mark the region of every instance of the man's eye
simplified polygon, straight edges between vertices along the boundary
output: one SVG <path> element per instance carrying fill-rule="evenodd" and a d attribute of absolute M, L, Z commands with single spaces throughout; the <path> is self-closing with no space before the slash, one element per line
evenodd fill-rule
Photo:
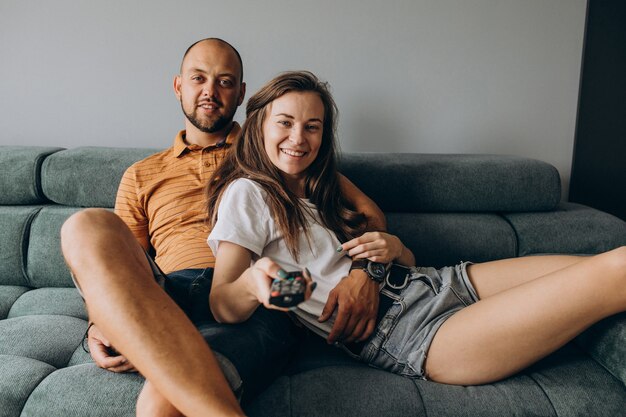
<path fill-rule="evenodd" d="M 193 76 L 191 79 L 194 81 L 201 81 L 202 79 L 202 77 L 200 76 Z"/>
<path fill-rule="evenodd" d="M 229 87 L 233 86 L 233 82 L 231 80 L 225 79 L 224 80 L 220 80 L 220 85 L 224 86 L 225 87 Z"/>

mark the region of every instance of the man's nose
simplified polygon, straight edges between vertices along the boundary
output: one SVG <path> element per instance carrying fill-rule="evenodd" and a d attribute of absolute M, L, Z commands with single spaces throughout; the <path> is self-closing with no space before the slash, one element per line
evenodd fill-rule
<path fill-rule="evenodd" d="M 204 84 L 203 89 L 203 96 L 208 97 L 215 97 L 215 94 L 217 90 L 215 82 L 209 81 Z"/>

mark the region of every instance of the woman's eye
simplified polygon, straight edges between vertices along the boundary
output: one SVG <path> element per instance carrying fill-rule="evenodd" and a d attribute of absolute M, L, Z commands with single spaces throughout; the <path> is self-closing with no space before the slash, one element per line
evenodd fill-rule
<path fill-rule="evenodd" d="M 289 121 L 279 121 L 278 123 L 283 126 L 286 127 L 291 127 L 291 122 Z"/>
<path fill-rule="evenodd" d="M 311 131 L 317 131 L 319 128 L 319 126 L 315 125 L 311 125 L 307 126 L 307 129 Z"/>

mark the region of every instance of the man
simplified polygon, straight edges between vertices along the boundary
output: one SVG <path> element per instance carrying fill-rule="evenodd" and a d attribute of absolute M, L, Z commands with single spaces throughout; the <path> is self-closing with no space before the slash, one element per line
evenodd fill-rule
<path fill-rule="evenodd" d="M 124 175 L 119 188 L 114 215 L 105 210 L 89 209 L 72 216 L 62 228 L 63 253 L 84 296 L 92 325 L 88 330 L 88 341 L 93 359 L 100 366 L 115 372 L 139 370 L 147 379 L 137 403 L 137 415 L 181 415 L 236 414 L 241 412 L 231 389 L 238 391 L 243 383 L 246 395 L 254 395 L 272 379 L 284 363 L 291 347 L 290 324 L 285 314 L 260 308 L 249 321 L 240 325 L 219 325 L 212 317 L 208 308 L 208 296 L 214 258 L 206 242 L 208 234 L 204 196 L 205 183 L 241 130 L 233 117 L 245 94 L 242 63 L 238 52 L 223 40 L 212 38 L 199 41 L 189 47 L 183 58 L 180 73 L 174 80 L 174 90 L 185 115 L 185 130 L 179 133 L 172 147 L 131 166 Z M 361 271 L 354 271 L 334 289 L 321 319 L 327 319 L 335 309 L 338 316 L 328 342 L 363 340 L 373 331 L 378 303 L 377 285 Z M 342 189 L 358 210 L 366 214 L 372 229 L 384 229 L 384 218 L 377 206 L 343 177 Z M 357 310 L 357 299 L 366 299 L 370 308 Z M 146 256 L 146 252 L 155 253 L 155 261 Z"/>

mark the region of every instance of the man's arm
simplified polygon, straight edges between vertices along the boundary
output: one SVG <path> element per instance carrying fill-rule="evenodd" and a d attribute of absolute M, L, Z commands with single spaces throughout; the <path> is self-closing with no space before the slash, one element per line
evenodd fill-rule
<path fill-rule="evenodd" d="M 337 316 L 328 339 L 329 344 L 339 340 L 345 343 L 355 341 L 362 341 L 368 338 L 375 328 L 379 301 L 379 288 L 377 283 L 370 279 L 363 270 L 352 270 L 331 292 L 319 320 L 324 321 L 331 317 L 332 313 L 337 309 Z M 386 221 L 383 213 L 373 200 L 366 195 L 344 176 L 339 174 L 341 190 L 344 196 L 357 211 L 363 213 L 367 220 L 367 231 L 386 231 Z"/>
<path fill-rule="evenodd" d="M 339 174 L 339 181 L 341 190 L 345 198 L 355 207 L 356 211 L 363 213 L 367 220 L 367 231 L 386 231 L 386 220 L 384 214 L 373 200 L 366 195 L 347 178 L 341 174 Z"/>

